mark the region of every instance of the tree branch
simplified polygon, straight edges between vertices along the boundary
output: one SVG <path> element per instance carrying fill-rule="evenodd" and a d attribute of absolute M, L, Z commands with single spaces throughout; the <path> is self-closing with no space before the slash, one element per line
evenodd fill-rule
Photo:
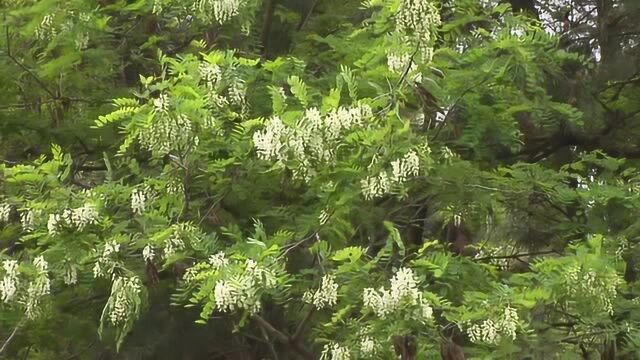
<path fill-rule="evenodd" d="M 54 99 L 58 98 L 34 72 L 27 67 L 20 61 L 11 54 L 10 41 L 9 27 L 5 26 L 6 39 L 7 45 L 7 54 L 8 58 L 12 60 L 16 64 L 31 76 L 42 88 L 44 90 Z"/>
<path fill-rule="evenodd" d="M 16 335 L 19 329 L 23 324 L 25 318 L 23 317 L 18 323 L 15 327 L 12 332 L 9 336 L 4 342 L 2 346 L 1 348 L 0 346 L 0 355 L 2 355 L 7 348 L 8 346 Z"/>

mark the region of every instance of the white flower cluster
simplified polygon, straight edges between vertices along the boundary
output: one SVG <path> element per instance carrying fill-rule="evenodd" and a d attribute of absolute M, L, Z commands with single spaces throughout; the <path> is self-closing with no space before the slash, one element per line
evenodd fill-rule
<path fill-rule="evenodd" d="M 407 71 L 407 73 L 411 78 L 414 82 L 422 82 L 422 74 L 417 72 L 417 66 L 415 61 L 411 59 L 411 56 L 407 53 L 400 54 L 392 53 L 387 53 L 387 65 L 390 71 L 393 73 L 401 76 Z M 408 72 L 407 67 L 409 67 Z"/>
<path fill-rule="evenodd" d="M 133 189 L 130 199 L 131 203 L 131 208 L 134 214 L 139 215 L 143 214 L 147 208 L 148 203 L 154 198 L 154 194 L 152 190 L 147 185 L 141 189 L 139 188 Z"/>
<path fill-rule="evenodd" d="M 419 172 L 419 160 L 418 156 L 415 151 L 411 150 L 406 154 L 403 158 L 392 161 L 392 174 L 391 179 L 393 183 L 401 184 L 405 182 L 408 178 L 417 176 Z"/>
<path fill-rule="evenodd" d="M 11 211 L 11 205 L 7 203 L 0 203 L 0 223 L 7 223 L 9 220 L 10 215 Z"/>
<path fill-rule="evenodd" d="M 95 278 L 103 277 L 107 277 L 107 275 L 111 275 L 116 262 L 112 259 L 112 255 L 119 253 L 120 249 L 120 244 L 114 241 L 106 243 L 100 256 L 94 265 L 93 269 L 93 273 Z"/>
<path fill-rule="evenodd" d="M 206 63 L 206 62 L 200 64 L 198 68 L 199 73 L 201 78 L 205 85 L 209 90 L 213 90 L 221 79 L 222 75 L 221 69 L 218 65 L 214 64 Z"/>
<path fill-rule="evenodd" d="M 508 338 L 515 341 L 519 318 L 516 310 L 510 306 L 506 306 L 503 312 L 497 320 L 496 322 L 491 319 L 486 319 L 480 323 L 471 325 L 467 329 L 467 333 L 471 342 L 478 343 L 496 344 L 503 338 Z"/>
<path fill-rule="evenodd" d="M 321 284 L 318 290 L 312 291 L 307 291 L 303 296 L 303 300 L 308 303 L 312 303 L 317 309 L 321 309 L 327 307 L 334 306 L 337 301 L 338 285 L 335 281 L 335 275 L 326 274 L 321 280 Z"/>
<path fill-rule="evenodd" d="M 360 341 L 360 350 L 361 354 L 365 357 L 370 357 L 374 355 L 377 351 L 379 345 L 374 339 L 369 336 L 363 336 Z"/>
<path fill-rule="evenodd" d="M 432 44 L 435 39 L 435 27 L 439 26 L 441 22 L 440 15 L 433 1 L 429 0 L 402 0 L 396 16 L 396 30 L 410 43 L 419 45 L 424 62 L 428 62 L 432 59 L 433 51 Z"/>
<path fill-rule="evenodd" d="M 351 360 L 351 355 L 348 348 L 340 345 L 334 342 L 332 342 L 325 345 L 321 354 L 320 360 Z"/>
<path fill-rule="evenodd" d="M 275 276 L 272 271 L 257 265 L 254 260 L 247 259 L 244 267 L 244 271 L 238 274 L 234 274 L 223 280 L 218 280 L 215 285 L 214 290 L 216 309 L 222 312 L 229 312 L 239 310 L 245 310 L 252 314 L 258 312 L 261 307 L 259 292 L 262 289 L 266 289 L 273 288 L 276 283 Z"/>
<path fill-rule="evenodd" d="M 189 13 L 188 17 L 194 17 L 207 22 L 215 21 L 220 24 L 224 24 L 239 15 L 241 10 L 247 4 L 247 0 L 154 0 L 152 11 L 155 14 L 160 14 L 173 6 L 182 9 L 186 9 Z"/>
<path fill-rule="evenodd" d="M 359 127 L 366 126 L 367 120 L 373 117 L 371 108 L 365 104 L 360 104 L 350 107 L 340 107 L 329 112 L 323 116 L 317 108 L 308 108 L 304 115 L 297 123 L 295 128 L 284 124 L 280 118 L 275 116 L 270 119 L 263 130 L 254 133 L 253 139 L 259 159 L 273 160 L 283 163 L 290 160 L 296 160 L 300 165 L 295 170 L 296 174 L 308 179 L 313 171 L 312 167 L 313 163 L 332 163 L 335 159 L 335 150 L 338 144 L 345 134 Z"/>
<path fill-rule="evenodd" d="M 382 287 L 378 290 L 371 288 L 364 289 L 363 296 L 363 300 L 364 306 L 370 308 L 379 318 L 384 318 L 388 315 L 402 310 L 408 307 L 417 307 L 418 311 L 414 314 L 422 321 L 427 321 L 432 319 L 433 315 L 433 310 L 429 304 L 423 299 L 422 294 L 418 289 L 416 278 L 412 270 L 408 268 L 400 268 L 391 280 L 391 285 L 389 290 Z"/>
<path fill-rule="evenodd" d="M 18 286 L 19 282 L 18 275 L 18 264 L 16 260 L 9 260 L 11 259 L 3 261 L 4 276 L 0 282 L 0 300 L 6 303 L 13 299 L 17 291 Z"/>
<path fill-rule="evenodd" d="M 30 209 L 26 209 L 20 212 L 20 219 L 21 225 L 23 229 L 25 232 L 29 232 L 34 230 L 34 223 L 35 211 Z"/>
<path fill-rule="evenodd" d="M 209 264 L 216 270 L 226 267 L 229 263 L 229 259 L 226 256 L 224 252 L 220 251 L 220 252 L 210 256 L 208 260 Z"/>
<path fill-rule="evenodd" d="M 178 251 L 184 250 L 186 246 L 185 244 L 185 240 L 193 239 L 197 238 L 197 230 L 192 224 L 186 223 L 180 223 L 172 225 L 173 232 L 164 242 L 164 247 L 163 249 L 164 257 L 167 258 L 173 255 Z"/>
<path fill-rule="evenodd" d="M 401 158 L 391 162 L 391 174 L 389 175 L 388 171 L 384 170 L 377 174 L 361 180 L 361 189 L 363 197 L 368 200 L 379 197 L 390 192 L 393 186 L 399 186 L 403 184 L 410 178 L 418 175 L 420 167 L 418 154 L 413 150 L 411 150 Z M 371 166 L 376 163 L 375 158 Z"/>
<path fill-rule="evenodd" d="M 140 279 L 134 275 L 130 277 L 116 277 L 113 283 L 110 297 L 105 308 L 104 313 L 108 314 L 110 322 L 115 326 L 124 325 L 134 315 L 138 312 L 139 308 L 141 288 L 142 287 Z"/>
<path fill-rule="evenodd" d="M 65 267 L 64 272 L 63 280 L 66 285 L 72 285 L 77 284 L 78 278 L 78 272 L 77 267 L 75 264 L 67 263 Z"/>
<path fill-rule="evenodd" d="M 155 257 L 155 251 L 151 245 L 149 244 L 147 244 L 143 249 L 142 253 L 144 261 L 147 262 L 152 262 Z"/>
<path fill-rule="evenodd" d="M 57 32 L 53 23 L 53 15 L 47 13 L 43 18 L 40 23 L 35 30 L 35 37 L 40 40 L 46 40 L 56 36 Z"/>
<path fill-rule="evenodd" d="M 183 151 L 192 145 L 197 146 L 198 142 L 198 137 L 194 136 L 192 124 L 188 117 L 183 114 L 168 114 L 168 100 L 162 96 L 154 100 L 154 116 L 150 118 L 149 122 L 139 130 L 137 137 L 142 147 L 158 156 L 163 156 L 175 150 Z"/>
<path fill-rule="evenodd" d="M 50 214 L 47 223 L 47 227 L 49 234 L 53 236 L 58 234 L 61 227 L 64 226 L 75 228 L 78 232 L 84 230 L 87 225 L 96 224 L 99 218 L 99 214 L 94 205 L 86 203 L 81 207 L 74 209 L 66 209 L 61 213 Z"/>
<path fill-rule="evenodd" d="M 572 297 L 589 301 L 605 312 L 613 315 L 613 301 L 617 295 L 617 287 L 621 281 L 618 275 L 614 270 L 598 273 L 592 269 L 583 269 L 578 265 L 573 265 L 565 273 L 565 284 L 568 294 Z"/>
<path fill-rule="evenodd" d="M 46 295 L 50 294 L 50 280 L 48 274 L 48 264 L 42 255 L 35 258 L 33 263 L 37 270 L 37 274 L 35 279 L 29 283 L 26 296 L 25 305 L 25 313 L 28 318 L 32 319 L 36 317 L 38 313 L 38 306 L 42 297 Z"/>

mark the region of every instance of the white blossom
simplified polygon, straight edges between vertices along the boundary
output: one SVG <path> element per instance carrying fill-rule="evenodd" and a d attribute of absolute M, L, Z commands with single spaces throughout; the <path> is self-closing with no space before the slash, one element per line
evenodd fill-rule
<path fill-rule="evenodd" d="M 368 357 L 375 355 L 378 345 L 370 336 L 365 336 L 361 338 L 360 343 L 360 351 L 363 356 Z"/>
<path fill-rule="evenodd" d="M 316 291 L 303 295 L 303 298 L 306 298 L 307 302 L 313 303 L 313 304 L 317 309 L 321 309 L 327 307 L 334 306 L 337 301 L 337 297 L 338 285 L 335 281 L 335 275 L 327 274 L 322 277 L 320 287 Z"/>
<path fill-rule="evenodd" d="M 239 10 L 245 1 L 241 0 L 208 0 L 209 2 L 213 2 L 213 11 L 215 18 L 218 22 L 218 23 L 222 24 L 227 22 L 239 14 Z"/>
<path fill-rule="evenodd" d="M 16 293 L 19 281 L 18 278 L 18 264 L 16 260 L 7 259 L 3 261 L 3 268 L 5 272 L 4 276 L 0 282 L 0 300 L 6 303 L 13 299 Z"/>
<path fill-rule="evenodd" d="M 79 208 L 73 209 L 71 215 L 71 220 L 72 224 L 76 227 L 78 231 L 82 231 L 86 226 L 92 224 L 96 224 L 99 216 L 98 212 L 92 204 L 86 204 Z"/>
<path fill-rule="evenodd" d="M 441 22 L 439 13 L 433 1 L 429 0 L 402 0 L 395 18 L 396 20 L 396 28 L 400 35 L 413 44 L 419 44 L 423 60 L 430 61 L 432 56 L 433 50 L 431 45 L 435 37 L 435 33 L 434 28 L 440 25 Z"/>
<path fill-rule="evenodd" d="M 34 229 L 34 211 L 30 209 L 25 209 L 20 213 L 20 217 L 21 225 L 24 231 L 26 232 L 33 231 Z"/>
<path fill-rule="evenodd" d="M 408 268 L 401 268 L 395 274 L 391 280 L 390 288 L 386 289 L 382 287 L 376 291 L 374 288 L 366 288 L 363 292 L 363 302 L 364 306 L 369 308 L 379 317 L 384 318 L 388 315 L 406 308 L 417 306 L 419 318 L 424 321 L 432 319 L 433 310 L 430 305 L 423 299 L 422 295 L 419 291 L 417 281 L 412 270 Z"/>
<path fill-rule="evenodd" d="M 72 264 L 67 264 L 67 266 L 65 266 L 65 270 L 63 280 L 66 285 L 73 285 L 77 283 L 78 279 L 78 277 L 77 266 L 76 266 Z"/>
<path fill-rule="evenodd" d="M 369 200 L 378 197 L 380 197 L 387 193 L 391 190 L 391 181 L 387 172 L 383 171 L 376 176 L 371 176 L 361 180 L 361 188 L 362 194 L 365 199 Z"/>
<path fill-rule="evenodd" d="M 516 333 L 519 321 L 519 317 L 516 310 L 508 305 L 507 305 L 500 316 L 495 321 L 492 319 L 486 319 L 479 323 L 468 326 L 466 331 L 471 341 L 477 343 L 497 344 L 504 337 L 510 338 L 513 341 L 516 337 Z"/>
<path fill-rule="evenodd" d="M 230 312 L 238 310 L 245 310 L 251 313 L 255 313 L 259 311 L 261 307 L 259 292 L 262 289 L 272 288 L 275 284 L 275 276 L 271 271 L 258 265 L 255 261 L 248 259 L 246 260 L 244 273 L 233 275 L 226 279 L 217 281 L 214 287 L 214 296 L 217 310 L 223 312 Z"/>
<path fill-rule="evenodd" d="M 411 74 L 413 82 L 422 82 L 422 73 L 416 73 L 417 69 L 417 65 L 414 59 L 407 53 L 400 54 L 394 53 L 387 53 L 387 64 L 389 71 L 395 74 L 402 76 L 405 72 Z"/>
<path fill-rule="evenodd" d="M 397 184 L 401 184 L 405 182 L 408 178 L 417 176 L 419 172 L 419 160 L 418 156 L 415 151 L 411 150 L 402 158 L 396 160 L 391 163 L 392 167 L 392 175 L 391 180 Z"/>
<path fill-rule="evenodd" d="M 130 321 L 133 316 L 137 315 L 139 308 L 141 288 L 142 287 L 140 279 L 136 276 L 126 277 L 117 276 L 114 280 L 112 287 L 111 294 L 104 311 L 105 314 L 108 314 L 108 319 L 113 325 L 118 326 Z"/>
<path fill-rule="evenodd" d="M 0 223 L 7 223 L 9 220 L 9 218 L 11 210 L 11 205 L 7 203 L 0 203 Z"/>
<path fill-rule="evenodd" d="M 202 80 L 205 84 L 208 89 L 213 90 L 218 82 L 220 81 L 222 75 L 222 71 L 218 65 L 206 63 L 201 63 L 198 68 L 198 70 Z"/>
<path fill-rule="evenodd" d="M 334 342 L 325 345 L 321 354 L 320 360 L 351 360 L 351 355 L 348 348 L 340 345 Z"/>
<path fill-rule="evenodd" d="M 143 248 L 143 250 L 142 254 L 145 261 L 146 262 L 152 262 L 155 257 L 155 252 L 152 246 L 148 244 Z"/>
<path fill-rule="evenodd" d="M 148 199 L 148 195 L 144 190 L 140 189 L 134 189 L 131 194 L 131 207 L 134 214 L 140 215 L 145 212 L 146 207 L 146 203 Z"/>
<path fill-rule="evenodd" d="M 213 255 L 209 256 L 208 262 L 213 268 L 217 270 L 225 267 L 229 264 L 229 260 L 225 257 L 225 253 L 221 251 Z"/>

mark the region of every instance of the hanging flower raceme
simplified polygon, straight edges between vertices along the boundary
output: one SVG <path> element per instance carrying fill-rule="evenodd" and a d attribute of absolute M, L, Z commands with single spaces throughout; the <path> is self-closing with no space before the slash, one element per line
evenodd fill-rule
<path fill-rule="evenodd" d="M 373 116 L 371 108 L 365 104 L 359 104 L 349 107 L 339 107 L 330 111 L 323 115 L 315 108 L 310 108 L 306 110 L 302 118 L 294 125 L 287 125 L 277 115 L 268 120 L 264 129 L 254 133 L 253 138 L 258 157 L 265 160 L 276 161 L 282 163 L 297 162 L 294 172 L 298 177 L 309 179 L 315 172 L 314 166 L 334 163 L 336 154 L 335 150 L 347 134 L 359 128 L 366 127 Z"/>
<path fill-rule="evenodd" d="M 54 236 L 58 234 L 62 228 L 72 229 L 78 231 L 83 231 L 87 225 L 96 225 L 99 219 L 99 213 L 93 204 L 87 203 L 80 207 L 73 209 L 66 209 L 61 213 L 54 213 L 49 215 L 47 226 L 48 231 L 50 235 Z"/>
<path fill-rule="evenodd" d="M 11 205 L 7 203 L 0 203 L 0 223 L 8 223 L 11 211 Z"/>
<path fill-rule="evenodd" d="M 430 62 L 433 55 L 433 50 L 432 45 L 435 39 L 435 30 L 441 23 L 440 14 L 433 1 L 429 0 L 401 0 L 396 17 L 396 31 L 411 44 L 415 44 L 420 50 L 424 62 Z"/>
<path fill-rule="evenodd" d="M 110 296 L 103 311 L 103 318 L 107 318 L 112 325 L 117 326 L 121 326 L 135 319 L 140 311 L 141 301 L 140 297 L 142 286 L 140 279 L 136 276 L 116 276 L 113 282 Z"/>
<path fill-rule="evenodd" d="M 312 303 L 317 309 L 321 309 L 327 307 L 333 306 L 336 304 L 337 300 L 338 285 L 335 281 L 335 277 L 329 274 L 322 277 L 320 288 L 314 291 L 307 291 L 303 296 L 303 300 L 308 303 Z"/>
<path fill-rule="evenodd" d="M 16 294 L 19 283 L 18 274 L 18 261 L 9 259 L 3 261 L 3 265 L 4 275 L 0 283 L 0 300 L 6 303 L 13 299 Z"/>
<path fill-rule="evenodd" d="M 391 191 L 393 186 L 402 186 L 408 179 L 418 176 L 420 169 L 420 161 L 418 155 L 415 150 L 411 150 L 402 157 L 391 162 L 391 172 L 385 169 L 381 170 L 378 174 L 367 177 L 361 180 L 360 184 L 363 197 L 367 200 L 383 196 Z M 378 162 L 375 157 L 368 169 L 371 169 Z"/>
<path fill-rule="evenodd" d="M 508 305 L 507 305 L 497 319 L 486 319 L 478 323 L 468 325 L 466 331 L 471 341 L 475 343 L 497 344 L 502 338 L 508 338 L 513 341 L 516 337 L 516 333 L 519 321 L 519 317 L 516 310 Z"/>
<path fill-rule="evenodd" d="M 424 300 L 421 292 L 419 292 L 417 281 L 412 270 L 408 268 L 401 268 L 396 273 L 391 280 L 390 288 L 386 290 L 383 286 L 378 290 L 371 288 L 364 289 L 363 296 L 363 302 L 365 307 L 371 309 L 379 318 L 385 318 L 390 315 L 410 308 L 414 313 L 418 320 L 423 321 L 432 320 L 433 310 L 429 304 Z"/>
<path fill-rule="evenodd" d="M 43 296 L 50 294 L 50 279 L 48 275 L 48 263 L 42 255 L 35 258 L 33 263 L 37 270 L 36 278 L 30 282 L 27 289 L 26 298 L 24 301 L 25 305 L 25 313 L 27 317 L 33 319 L 38 315 L 38 306 Z"/>
<path fill-rule="evenodd" d="M 351 360 L 351 355 L 349 350 L 347 347 L 341 346 L 338 343 L 332 342 L 325 345 L 321 354 L 320 360 Z"/>

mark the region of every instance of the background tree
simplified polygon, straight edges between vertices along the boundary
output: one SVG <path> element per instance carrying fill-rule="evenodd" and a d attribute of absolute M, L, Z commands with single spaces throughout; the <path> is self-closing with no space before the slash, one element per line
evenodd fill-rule
<path fill-rule="evenodd" d="M 217 0 L 13 1 L 2 3 L 0 130 L 0 182 L 0 356 L 15 359 L 115 358 L 335 359 L 510 358 L 638 358 L 637 277 L 638 141 L 638 4 L 633 0 L 517 1 L 434 0 L 298 1 Z"/>

